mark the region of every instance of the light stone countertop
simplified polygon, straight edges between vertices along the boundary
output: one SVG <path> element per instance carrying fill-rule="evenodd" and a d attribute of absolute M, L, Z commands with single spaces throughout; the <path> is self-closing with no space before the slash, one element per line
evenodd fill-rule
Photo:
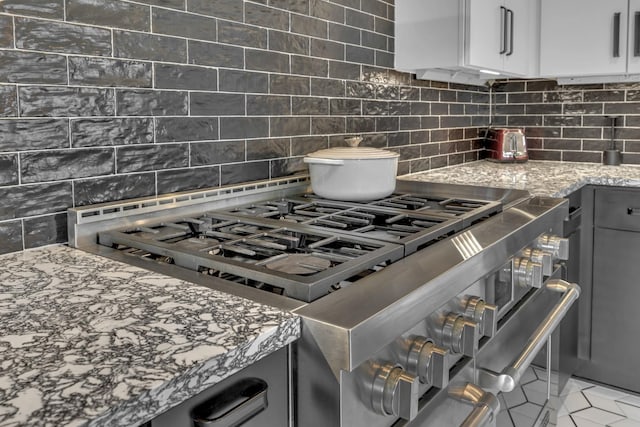
<path fill-rule="evenodd" d="M 544 161 L 529 161 L 525 163 L 498 163 L 485 160 L 406 175 L 397 178 L 401 179 L 456 184 L 474 185 L 527 190 L 533 195 L 539 196 L 564 197 L 586 185 L 596 185 L 640 187 L 640 166 L 633 165 L 605 166 L 600 164 Z"/>
<path fill-rule="evenodd" d="M 64 246 L 51 246 L 0 256 L 0 426 L 136 426 L 193 396 L 246 366 L 297 339 L 300 334 L 300 320 L 295 315 L 247 300 Z"/>

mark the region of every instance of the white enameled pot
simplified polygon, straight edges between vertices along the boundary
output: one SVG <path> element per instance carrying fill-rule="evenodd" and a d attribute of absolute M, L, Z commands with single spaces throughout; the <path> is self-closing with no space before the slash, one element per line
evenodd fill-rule
<path fill-rule="evenodd" d="M 347 201 L 366 201 L 379 199 L 392 194 L 395 189 L 398 160 L 399 154 L 390 151 L 365 147 L 339 147 L 317 151 L 307 155 L 304 160 L 309 166 L 312 190 L 317 195 L 329 199 Z"/>

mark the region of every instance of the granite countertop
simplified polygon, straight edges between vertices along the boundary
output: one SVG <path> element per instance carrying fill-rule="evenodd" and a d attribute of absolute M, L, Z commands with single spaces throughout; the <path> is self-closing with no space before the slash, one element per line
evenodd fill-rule
<path fill-rule="evenodd" d="M 531 194 L 539 196 L 564 197 L 576 190 L 588 184 L 597 185 L 640 187 L 640 166 L 632 165 L 610 166 L 588 163 L 557 162 L 549 161 L 529 161 L 525 163 L 499 163 L 487 161 L 479 161 L 470 163 L 401 176 L 399 179 L 495 187 L 528 190 Z"/>
<path fill-rule="evenodd" d="M 41 426 L 137 426 L 218 382 L 244 367 L 297 339 L 300 333 L 300 321 L 295 315 L 247 300 L 64 246 L 53 246 L 0 256 L 0 426 L 36 425 Z"/>

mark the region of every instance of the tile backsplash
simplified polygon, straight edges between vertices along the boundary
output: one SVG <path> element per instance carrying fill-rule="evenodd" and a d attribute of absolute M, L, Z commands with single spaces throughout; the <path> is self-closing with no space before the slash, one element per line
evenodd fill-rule
<path fill-rule="evenodd" d="M 343 143 L 345 135 L 363 134 L 365 145 L 387 148 L 400 153 L 399 173 L 414 172 L 478 159 L 481 151 L 477 130 L 488 123 L 489 89 L 414 80 L 410 74 L 393 71 L 394 0 L 135 0 L 6 0 L 0 2 L 0 254 L 67 240 L 66 209 L 70 207 L 282 176 L 304 170 L 304 154 Z"/>

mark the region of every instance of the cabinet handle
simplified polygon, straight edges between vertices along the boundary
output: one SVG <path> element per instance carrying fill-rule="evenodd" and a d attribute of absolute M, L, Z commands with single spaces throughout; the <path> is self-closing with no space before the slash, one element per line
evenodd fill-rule
<path fill-rule="evenodd" d="M 635 12 L 634 17 L 634 57 L 636 57 L 640 56 L 640 12 Z"/>
<path fill-rule="evenodd" d="M 633 215 L 637 216 L 640 215 L 640 208 L 627 208 L 627 214 L 629 215 Z"/>
<path fill-rule="evenodd" d="M 613 57 L 615 58 L 620 57 L 620 22 L 621 14 L 621 12 L 614 13 L 613 22 Z"/>
<path fill-rule="evenodd" d="M 507 10 L 504 6 L 500 6 L 501 16 L 501 42 L 499 54 L 503 54 L 506 53 L 507 49 L 507 41 L 506 18 Z"/>
<path fill-rule="evenodd" d="M 514 14 L 513 10 L 509 9 L 507 9 L 507 13 L 509 22 L 509 49 L 507 53 L 506 52 L 506 56 L 509 56 L 513 54 L 514 48 Z"/>

